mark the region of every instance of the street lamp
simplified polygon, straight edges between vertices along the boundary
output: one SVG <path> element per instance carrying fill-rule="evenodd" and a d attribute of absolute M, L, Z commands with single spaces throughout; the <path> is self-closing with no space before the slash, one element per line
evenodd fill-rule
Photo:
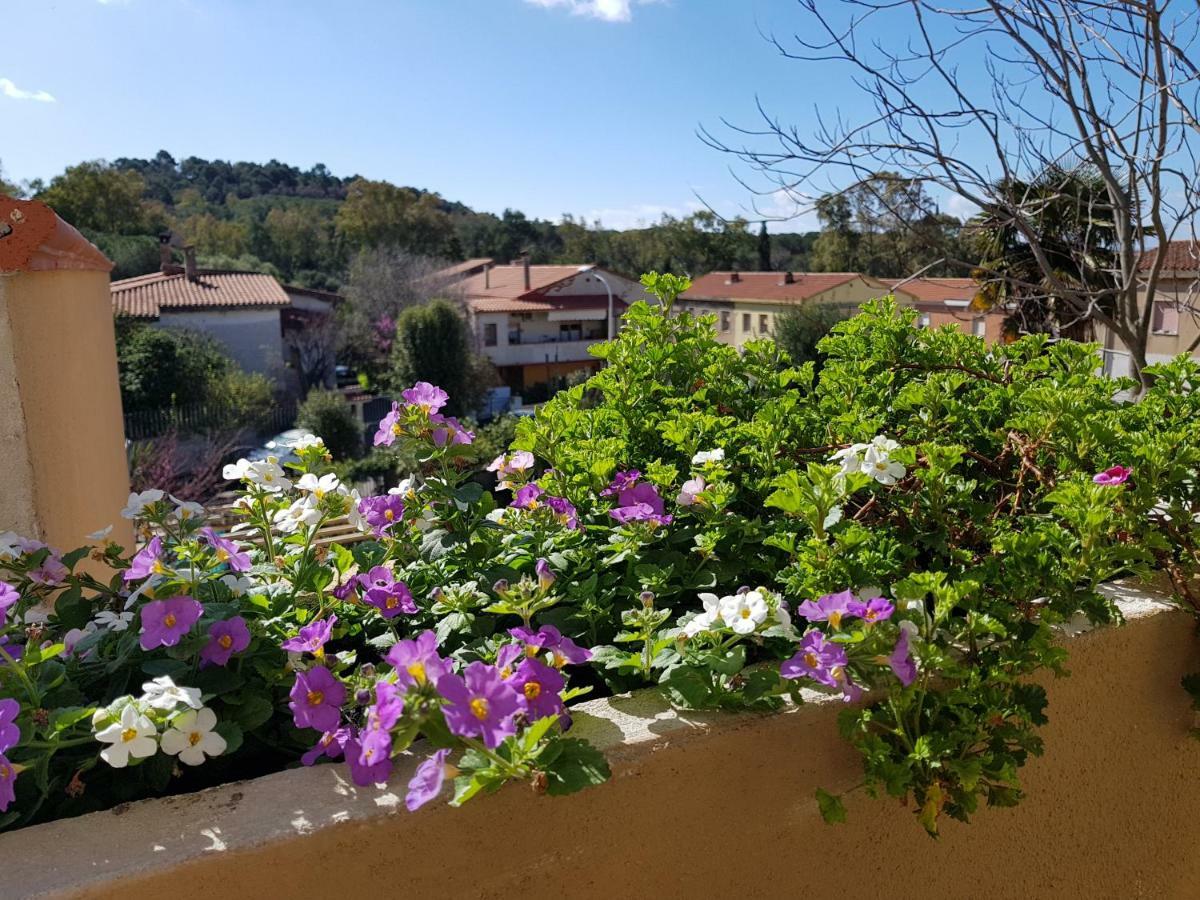
<path fill-rule="evenodd" d="M 595 265 L 588 265 L 580 266 L 578 270 L 581 273 L 589 273 L 593 275 L 605 286 L 607 293 L 607 311 L 606 340 L 612 340 L 613 336 L 613 327 L 614 307 L 613 292 L 611 286 L 602 274 L 597 270 Z"/>

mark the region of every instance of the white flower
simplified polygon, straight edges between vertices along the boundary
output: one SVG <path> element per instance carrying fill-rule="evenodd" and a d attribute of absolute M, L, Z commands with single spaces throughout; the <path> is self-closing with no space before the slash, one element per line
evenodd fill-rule
<path fill-rule="evenodd" d="M 719 608 L 721 600 L 713 593 L 700 593 L 699 597 L 704 605 L 704 611 L 693 617 L 684 627 L 684 634 L 689 637 L 693 637 L 702 632 L 711 630 L 720 618 Z"/>
<path fill-rule="evenodd" d="M 203 518 L 205 514 L 205 508 L 200 504 L 193 501 L 182 501 L 172 495 L 169 498 L 176 504 L 175 515 L 178 520 L 183 521 L 195 518 Z"/>
<path fill-rule="evenodd" d="M 168 730 L 164 732 L 161 742 L 162 750 L 169 755 L 177 755 L 182 763 L 192 766 L 202 765 L 207 757 L 215 757 L 224 753 L 227 745 L 225 739 L 213 731 L 217 721 L 215 713 L 208 706 L 197 710 L 189 710 L 176 717 Z"/>
<path fill-rule="evenodd" d="M 357 530 L 364 532 L 371 532 L 371 527 L 366 521 L 364 517 L 359 510 L 359 505 L 362 499 L 361 494 L 357 488 L 353 488 L 348 492 L 349 502 L 349 506 L 347 512 L 347 517 L 349 525 Z"/>
<path fill-rule="evenodd" d="M 246 458 L 240 458 L 236 463 L 224 465 L 222 473 L 224 478 L 228 480 L 241 480 L 245 478 L 251 464 Z"/>
<path fill-rule="evenodd" d="M 105 540 L 110 535 L 113 530 L 114 526 L 111 524 L 104 528 L 90 533 L 86 535 L 87 540 L 100 541 Z"/>
<path fill-rule="evenodd" d="M 862 470 L 882 485 L 893 485 L 906 475 L 906 468 L 901 464 L 890 460 L 887 452 L 872 445 L 867 450 L 863 457 Z"/>
<path fill-rule="evenodd" d="M 738 634 L 750 634 L 766 619 L 769 609 L 760 591 L 751 591 L 745 593 L 732 595 L 721 598 L 719 608 L 721 617 L 725 625 Z"/>
<path fill-rule="evenodd" d="M 273 492 L 289 489 L 292 484 L 286 476 L 285 470 L 278 463 L 278 458 L 274 456 L 268 456 L 265 460 L 248 464 L 242 477 L 247 481 Z"/>
<path fill-rule="evenodd" d="M 894 451 L 900 448 L 900 443 L 883 435 L 878 435 L 870 441 L 870 446 L 889 454 Z"/>
<path fill-rule="evenodd" d="M 134 612 L 113 612 L 109 610 L 102 610 L 96 614 L 93 621 L 96 626 L 108 629 L 113 632 L 122 632 L 128 629 L 134 617 Z"/>
<path fill-rule="evenodd" d="M 131 520 L 140 517 L 145 508 L 151 504 L 162 500 L 165 494 L 161 489 L 150 489 L 139 493 L 135 492 L 130 494 L 125 508 L 121 510 L 120 516 Z"/>
<path fill-rule="evenodd" d="M 94 735 L 98 741 L 112 745 L 102 750 L 99 756 L 113 768 L 123 768 L 128 765 L 130 758 L 139 759 L 149 757 L 155 754 L 158 748 L 156 727 L 152 721 L 138 710 L 135 705 L 130 704 L 123 709 L 119 720 Z"/>
<path fill-rule="evenodd" d="M 402 479 L 397 486 L 388 490 L 388 495 L 398 495 L 410 500 L 415 498 L 417 490 L 421 487 L 421 482 L 418 477 L 414 475 Z"/>
<path fill-rule="evenodd" d="M 296 486 L 300 490 L 312 493 L 319 501 L 328 494 L 337 492 L 346 493 L 346 489 L 342 485 L 338 478 L 332 473 L 326 474 L 319 477 L 313 473 L 306 473 L 297 481 Z"/>
<path fill-rule="evenodd" d="M 832 454 L 831 461 L 841 463 L 841 473 L 844 475 L 856 473 L 862 469 L 862 454 L 867 448 L 868 444 L 856 443 L 848 447 L 840 449 Z"/>
<path fill-rule="evenodd" d="M 498 524 L 503 522 L 507 508 L 505 507 L 499 507 L 492 510 L 485 515 L 485 518 L 490 521 Z"/>
<path fill-rule="evenodd" d="M 283 533 L 294 533 L 304 527 L 314 527 L 321 521 L 323 514 L 319 507 L 316 497 L 311 493 L 292 503 L 288 508 L 278 511 L 273 518 L 276 528 Z"/>
<path fill-rule="evenodd" d="M 196 688 L 177 686 L 170 676 L 164 675 L 142 685 L 143 694 L 140 701 L 155 709 L 166 710 L 173 710 L 178 704 L 182 703 L 194 709 L 200 709 L 202 705 L 201 698 L 201 691 Z"/>
<path fill-rule="evenodd" d="M 703 465 L 708 463 L 719 462 L 723 461 L 725 457 L 725 452 L 723 448 L 717 448 L 709 451 L 702 451 L 698 452 L 693 456 L 691 461 L 693 465 Z"/>
<path fill-rule="evenodd" d="M 324 449 L 325 446 L 321 437 L 311 434 L 306 434 L 291 443 L 294 450 L 303 450 L 318 447 Z"/>
<path fill-rule="evenodd" d="M 253 587 L 254 583 L 250 578 L 231 573 L 227 573 L 220 578 L 220 582 L 226 586 L 234 596 L 242 596 Z"/>

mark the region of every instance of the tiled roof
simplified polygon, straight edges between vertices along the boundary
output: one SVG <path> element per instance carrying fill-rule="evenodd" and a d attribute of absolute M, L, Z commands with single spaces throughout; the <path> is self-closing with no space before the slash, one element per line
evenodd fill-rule
<path fill-rule="evenodd" d="M 787 302 L 807 300 L 850 281 L 865 277 L 857 273 L 793 273 L 792 282 L 787 282 L 784 272 L 738 272 L 736 281 L 730 272 L 712 272 L 694 279 L 689 290 L 680 296 L 685 300 L 724 299 Z"/>
<path fill-rule="evenodd" d="M 190 280 L 183 274 L 171 274 L 160 272 L 112 282 L 110 287 L 115 315 L 139 318 L 157 318 L 162 310 L 191 310 L 260 307 L 281 307 L 289 305 L 289 298 L 277 280 L 269 275 L 258 273 L 200 270 L 195 281 Z"/>
<path fill-rule="evenodd" d="M 1144 271 L 1151 269 L 1159 252 L 1164 251 L 1163 271 L 1195 271 L 1200 270 L 1200 244 L 1192 241 L 1170 241 L 1164 248 L 1160 247 L 1147 251 L 1140 260 L 1138 268 Z"/>
<path fill-rule="evenodd" d="M 479 313 L 522 312 L 550 312 L 554 311 L 604 309 L 607 305 L 607 295 L 602 296 L 576 296 L 556 298 L 523 298 L 475 297 L 468 300 L 469 304 L 473 312 Z M 624 312 L 627 306 L 625 302 L 614 296 L 613 303 L 615 313 Z"/>
<path fill-rule="evenodd" d="M 530 285 L 527 289 L 524 281 L 525 269 L 523 265 L 492 266 L 487 272 L 482 272 L 469 276 L 460 284 L 467 298 L 500 298 L 515 299 L 531 293 L 538 293 L 579 274 L 579 265 L 529 265 Z"/>
<path fill-rule="evenodd" d="M 283 285 L 284 292 L 290 295 L 294 294 L 305 296 L 335 304 L 340 303 L 344 301 L 344 297 L 338 293 L 329 291 L 292 285 Z"/>
<path fill-rule="evenodd" d="M 450 279 L 463 275 L 467 275 L 477 270 L 494 263 L 493 258 L 474 258 L 440 269 L 431 276 L 440 279 Z"/>
<path fill-rule="evenodd" d="M 912 279 L 883 279 L 884 284 L 893 289 L 898 289 L 913 296 L 918 300 L 935 302 L 952 301 L 971 301 L 977 293 L 979 285 L 972 278 L 958 277 L 925 277 Z"/>

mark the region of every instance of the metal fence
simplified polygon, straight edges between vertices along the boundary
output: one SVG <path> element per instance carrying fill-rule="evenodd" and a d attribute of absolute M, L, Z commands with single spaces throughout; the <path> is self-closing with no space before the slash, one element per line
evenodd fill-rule
<path fill-rule="evenodd" d="M 203 433 L 222 430 L 238 430 L 249 427 L 262 434 L 274 434 L 292 427 L 296 420 L 297 404 L 291 399 L 277 401 L 270 409 L 248 420 L 246 411 L 230 405 L 214 404 L 197 404 L 126 412 L 124 416 L 125 435 L 128 440 L 142 440 L 156 437 L 173 430 L 187 434 Z"/>

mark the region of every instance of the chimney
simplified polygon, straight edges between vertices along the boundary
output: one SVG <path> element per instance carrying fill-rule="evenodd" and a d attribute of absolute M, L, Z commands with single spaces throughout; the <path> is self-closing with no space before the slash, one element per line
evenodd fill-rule
<path fill-rule="evenodd" d="M 729 279 L 727 283 L 731 284 L 740 282 L 740 276 L 739 272 L 735 270 L 731 270 L 729 275 Z"/>
<path fill-rule="evenodd" d="M 524 284 L 524 290 L 527 291 L 531 290 L 531 281 L 530 260 L 528 255 L 522 257 Z"/>
<path fill-rule="evenodd" d="M 786 271 L 783 276 L 782 284 L 793 284 L 795 280 L 792 271 Z"/>
<path fill-rule="evenodd" d="M 491 267 L 490 264 L 485 264 L 483 270 L 484 277 L 485 281 L 484 285 L 485 289 L 490 289 L 490 271 Z"/>
<path fill-rule="evenodd" d="M 191 245 L 183 248 L 185 259 L 185 272 L 186 276 L 189 281 L 194 281 L 198 280 L 195 253 L 195 249 Z"/>

